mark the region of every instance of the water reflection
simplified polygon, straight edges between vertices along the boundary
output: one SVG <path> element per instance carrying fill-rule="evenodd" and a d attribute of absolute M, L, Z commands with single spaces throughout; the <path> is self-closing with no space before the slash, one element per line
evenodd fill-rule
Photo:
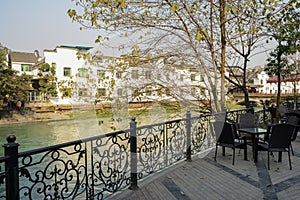
<path fill-rule="evenodd" d="M 68 121 L 48 122 L 41 122 L 21 124 L 6 125 L 0 126 L 0 141 L 2 145 L 6 143 L 6 137 L 11 134 L 15 135 L 17 139 L 16 142 L 20 144 L 19 148 L 19 152 L 52 145 L 71 141 L 75 140 L 80 139 L 80 137 L 77 131 L 76 126 L 72 120 Z M 3 148 L 0 148 L 0 156 L 3 155 Z"/>
<path fill-rule="evenodd" d="M 20 144 L 19 148 L 19 152 L 63 143 L 98 135 L 102 135 L 108 133 L 118 130 L 123 130 L 129 128 L 129 124 L 131 119 L 127 116 L 120 118 L 120 116 L 115 117 L 104 118 L 98 119 L 95 114 L 91 114 L 91 116 L 88 116 L 84 119 L 78 119 L 68 120 L 49 122 L 41 122 L 18 124 L 0 125 L 0 144 L 2 145 L 7 143 L 6 138 L 8 135 L 12 134 L 16 136 L 17 140 L 16 142 Z M 149 116 L 142 115 L 137 117 L 138 126 L 153 123 L 161 122 L 166 120 L 165 113 L 161 114 L 161 108 L 158 108 L 153 111 L 151 111 Z M 0 156 L 4 155 L 3 154 L 3 148 L 0 147 Z"/>

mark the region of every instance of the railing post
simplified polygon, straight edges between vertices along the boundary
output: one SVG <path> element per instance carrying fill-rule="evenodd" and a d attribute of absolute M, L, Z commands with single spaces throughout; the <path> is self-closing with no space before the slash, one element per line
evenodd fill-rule
<path fill-rule="evenodd" d="M 5 163 L 6 178 L 5 183 L 6 181 L 6 199 L 11 199 L 16 200 L 20 199 L 19 192 L 19 182 L 18 163 L 18 148 L 19 144 L 15 142 L 16 138 L 14 135 L 10 135 L 6 138 L 8 143 L 3 145 L 4 149 L 4 154 L 7 159 Z"/>
<path fill-rule="evenodd" d="M 138 189 L 137 180 L 137 143 L 136 125 L 135 118 L 132 118 L 131 122 L 130 123 L 130 158 L 131 174 L 130 185 L 129 189 L 134 190 Z"/>
<path fill-rule="evenodd" d="M 191 115 L 190 111 L 187 111 L 186 116 L 186 126 L 187 138 L 187 142 L 186 157 L 186 161 L 192 161 L 191 156 Z"/>

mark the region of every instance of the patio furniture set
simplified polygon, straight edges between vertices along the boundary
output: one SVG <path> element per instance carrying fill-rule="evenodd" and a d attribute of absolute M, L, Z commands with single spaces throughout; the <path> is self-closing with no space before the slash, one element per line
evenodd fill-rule
<path fill-rule="evenodd" d="M 222 155 L 225 156 L 225 148 L 231 148 L 233 151 L 232 162 L 233 166 L 235 162 L 235 149 L 244 149 L 244 160 L 248 160 L 247 155 L 247 151 L 248 147 L 252 147 L 252 153 L 254 162 L 257 162 L 258 152 L 261 151 L 266 151 L 268 159 L 268 169 L 270 169 L 270 155 L 274 155 L 274 151 L 278 153 L 278 162 L 282 162 L 282 153 L 287 151 L 289 162 L 290 171 L 292 169 L 291 158 L 290 154 L 294 155 L 292 144 L 293 141 L 296 140 L 298 131 L 300 127 L 300 115 L 293 114 L 293 112 L 289 113 L 286 113 L 286 118 L 279 123 L 268 124 L 266 128 L 260 128 L 258 125 L 258 120 L 257 116 L 253 113 L 248 113 L 240 114 L 237 118 L 237 123 L 221 122 L 214 122 L 213 126 L 215 131 L 215 134 L 220 136 L 217 138 L 215 154 L 214 158 L 216 162 L 218 146 L 222 146 Z M 216 133 L 217 130 L 221 133 Z"/>

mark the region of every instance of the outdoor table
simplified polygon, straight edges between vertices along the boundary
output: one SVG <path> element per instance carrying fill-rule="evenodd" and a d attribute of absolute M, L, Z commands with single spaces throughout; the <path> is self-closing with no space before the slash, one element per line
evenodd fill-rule
<path fill-rule="evenodd" d="M 251 135 L 252 140 L 253 144 L 252 149 L 253 147 L 253 156 L 254 162 L 257 162 L 257 148 L 259 135 L 262 135 L 267 134 L 267 129 L 259 128 L 242 128 L 238 130 L 240 131 L 239 132 L 247 133 L 247 134 Z"/>

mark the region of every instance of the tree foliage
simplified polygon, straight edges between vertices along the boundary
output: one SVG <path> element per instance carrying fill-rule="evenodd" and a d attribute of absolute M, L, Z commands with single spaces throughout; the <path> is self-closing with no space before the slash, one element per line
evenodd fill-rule
<path fill-rule="evenodd" d="M 172 57 L 172 61 L 174 65 L 182 63 L 192 64 L 198 68 L 199 73 L 204 74 L 208 77 L 207 82 L 211 89 L 211 98 L 216 99 L 214 107 L 218 110 L 220 106 L 218 99 L 218 89 L 221 88 L 219 84 L 219 69 L 222 69 L 220 61 L 226 57 L 216 53 L 221 48 L 220 31 L 220 23 L 219 14 L 222 10 L 222 17 L 226 16 L 228 9 L 225 9 L 225 4 L 215 4 L 211 1 L 132 1 L 87 1 L 75 0 L 77 6 L 81 7 L 82 11 L 73 9 L 68 12 L 72 20 L 79 22 L 86 28 L 94 28 L 105 31 L 110 34 L 125 37 L 129 43 L 121 44 L 119 48 L 126 48 L 128 44 L 131 44 L 131 55 L 133 58 L 140 57 L 147 57 L 150 59 L 155 59 L 155 57 Z M 95 42 L 101 42 L 107 39 L 106 35 L 100 35 Z M 204 20 L 205 19 L 210 19 L 210 21 Z M 225 64 L 223 60 L 223 68 Z M 223 9 L 220 9 L 221 5 Z"/>
<path fill-rule="evenodd" d="M 0 94 L 0 106 L 5 106 L 9 103 L 12 102 L 16 103 L 19 99 L 23 102 L 27 102 L 27 97 L 28 91 L 32 88 L 30 87 L 31 83 L 31 76 L 24 74 L 19 75 L 16 70 L 11 70 L 7 64 L 6 56 L 7 54 L 7 48 L 3 47 L 0 44 L 0 65 L 1 63 L 0 70 L 0 89 L 1 87 Z"/>
<path fill-rule="evenodd" d="M 56 83 L 57 79 L 55 75 L 56 75 L 56 71 L 55 66 L 51 66 L 47 63 L 43 63 L 39 68 L 39 74 L 38 74 L 40 78 L 39 81 L 39 91 L 41 91 L 46 97 L 50 96 L 53 97 L 57 97 L 58 93 L 57 92 Z"/>
<path fill-rule="evenodd" d="M 0 71 L 0 76 L 1 78 L 0 83 L 0 87 L 2 88 L 0 92 L 0 98 L 2 101 L 2 105 L 5 105 L 10 102 L 15 102 L 18 100 L 22 100 L 20 101 L 25 102 L 27 101 L 27 97 L 28 91 L 32 88 L 30 87 L 31 81 L 31 77 L 25 74 L 17 75 L 17 72 L 13 70 L 1 68 Z"/>
<path fill-rule="evenodd" d="M 156 57 L 172 57 L 172 65 L 183 63 L 197 67 L 199 73 L 205 75 L 207 87 L 210 92 L 209 99 L 214 110 L 220 111 L 223 107 L 225 103 L 224 75 L 226 67 L 235 56 L 243 57 L 244 61 L 240 66 L 246 71 L 247 64 L 252 49 L 261 36 L 262 24 L 258 24 L 264 19 L 276 13 L 286 1 L 281 1 L 267 0 L 263 1 L 249 0 L 244 1 L 216 0 L 199 0 L 195 1 L 181 0 L 146 1 L 124 0 L 113 1 L 103 0 L 72 0 L 78 5 L 77 9 L 71 9 L 67 12 L 72 20 L 80 23 L 83 28 L 89 28 L 98 29 L 106 32 L 99 35 L 96 41 L 101 43 L 109 39 L 109 36 L 119 36 L 124 38 L 125 43 L 121 43 L 119 48 L 123 48 L 130 47 L 132 58 L 140 57 L 152 59 Z M 239 85 L 245 87 L 246 79 Z M 283 3 L 280 6 L 278 2 Z"/>
<path fill-rule="evenodd" d="M 284 8 L 275 16 L 268 16 L 268 31 L 270 39 L 274 39 L 276 41 L 277 45 L 276 49 L 272 52 L 267 60 L 269 65 L 264 70 L 270 75 L 277 75 L 277 84 L 278 86 L 276 102 L 276 117 L 278 121 L 279 115 L 279 106 L 281 102 L 281 78 L 289 75 L 296 70 L 294 63 L 291 63 L 290 55 L 294 54 L 300 50 L 300 14 L 299 10 L 300 6 L 300 3 L 296 1 L 291 1 L 289 6 Z"/>

